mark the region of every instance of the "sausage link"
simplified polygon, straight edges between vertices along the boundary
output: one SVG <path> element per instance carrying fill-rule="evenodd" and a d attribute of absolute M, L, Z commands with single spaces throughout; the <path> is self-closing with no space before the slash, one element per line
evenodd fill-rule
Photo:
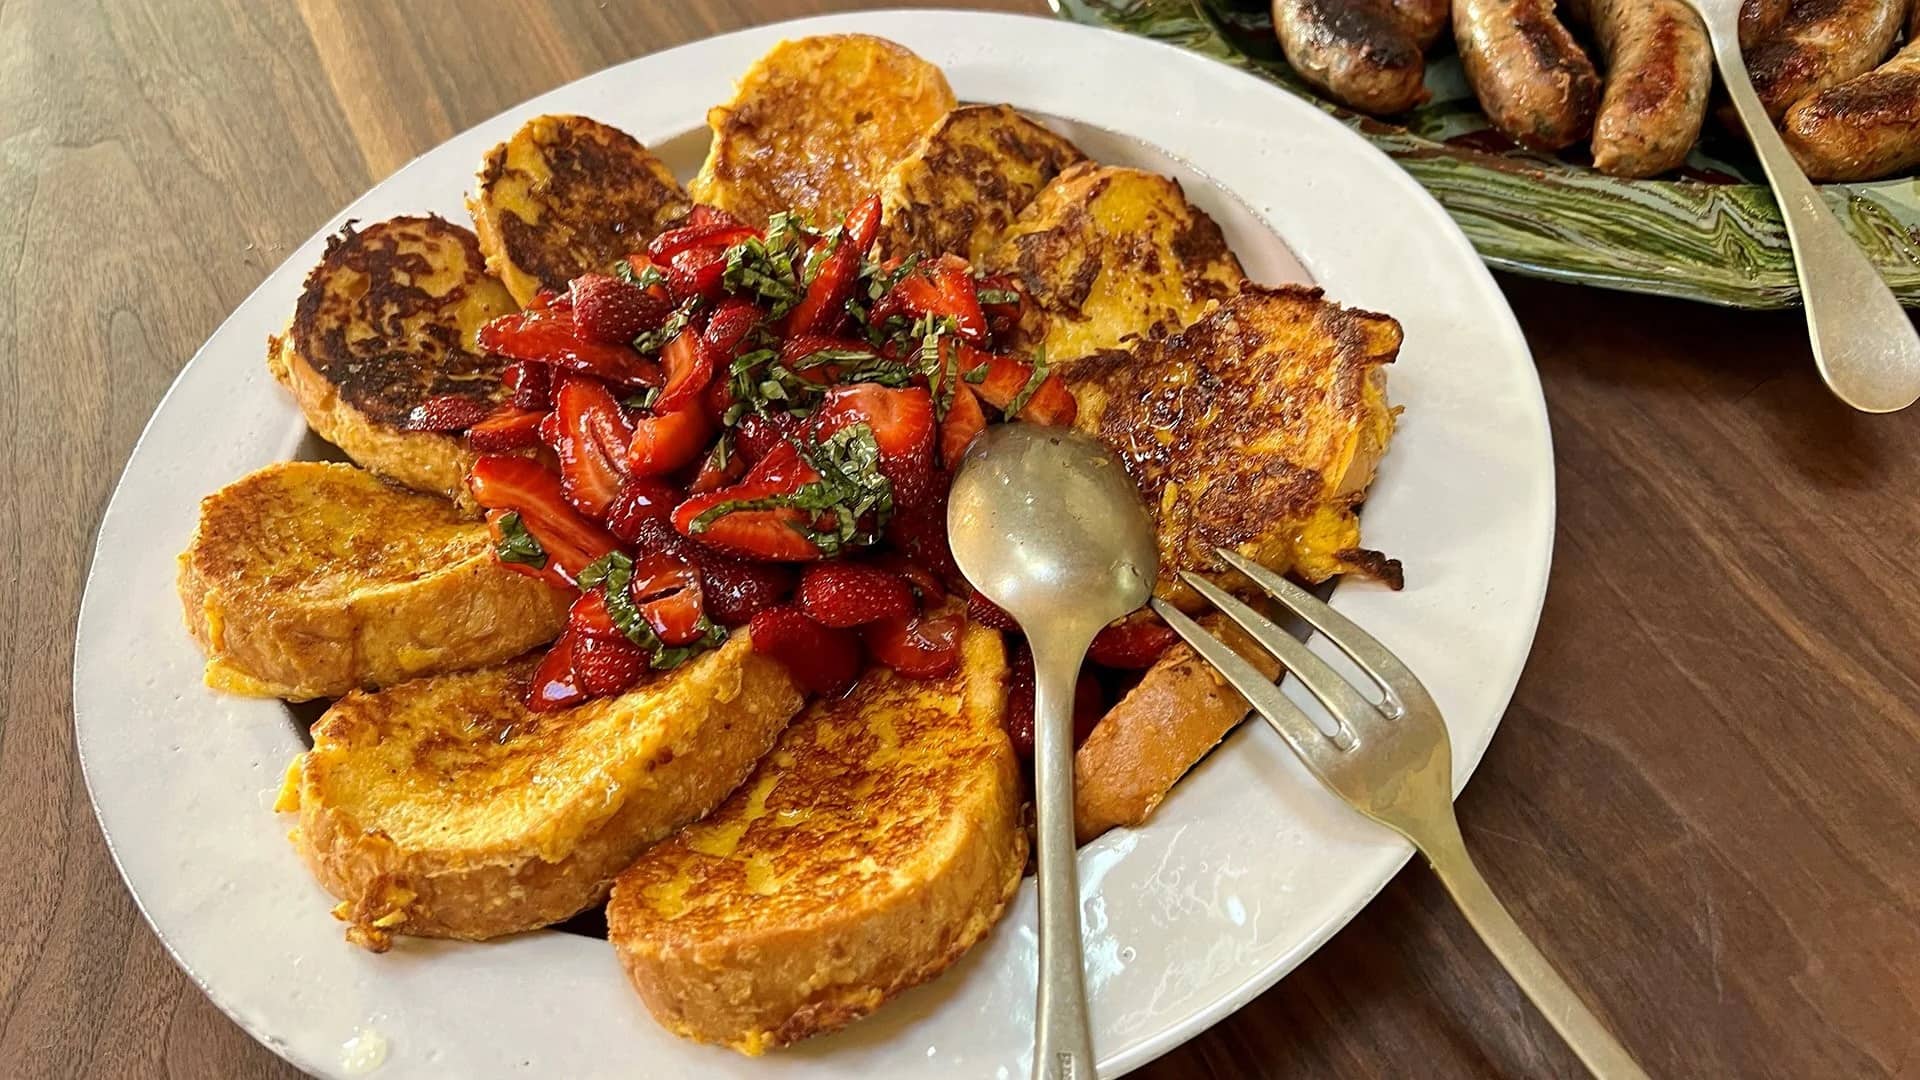
<path fill-rule="evenodd" d="M 1411 36 L 1414 43 L 1423 53 L 1429 49 L 1447 27 L 1450 10 L 1449 0 L 1390 0 L 1392 9 L 1400 23 Z"/>
<path fill-rule="evenodd" d="M 1774 34 L 1745 54 L 1753 85 L 1770 118 L 1777 122 L 1797 100 L 1868 72 L 1885 58 L 1899 29 L 1907 0 L 1793 0 L 1786 17 Z"/>
<path fill-rule="evenodd" d="M 1792 0 L 1743 0 L 1738 19 L 1738 40 L 1743 50 L 1752 49 L 1772 34 L 1784 18 Z"/>
<path fill-rule="evenodd" d="M 1573 13 L 1589 25 L 1605 65 L 1604 92 L 1594 126 L 1592 148 L 1595 167 L 1606 174 L 1646 178 L 1678 167 L 1698 138 L 1712 81 L 1712 55 L 1703 24 L 1683 0 L 1574 0 Z"/>
<path fill-rule="evenodd" d="M 1811 179 L 1826 181 L 1856 181 L 1876 179 L 1920 167 L 1920 39 L 1915 39 L 1878 69 L 1798 101 L 1787 111 L 1782 128 L 1783 139 Z"/>
<path fill-rule="evenodd" d="M 1452 0 L 1453 27 L 1458 50 L 1469 82 L 1487 116 L 1500 131 L 1525 146 L 1554 152 L 1580 141 L 1590 133 L 1600 94 L 1600 81 L 1593 64 L 1554 13 L 1552 0 Z"/>
<path fill-rule="evenodd" d="M 1273 0 L 1273 20 L 1277 36 L 1290 65 L 1301 78 L 1343 103 L 1370 114 L 1400 113 L 1427 98 L 1424 82 L 1424 56 L 1385 0 Z"/>

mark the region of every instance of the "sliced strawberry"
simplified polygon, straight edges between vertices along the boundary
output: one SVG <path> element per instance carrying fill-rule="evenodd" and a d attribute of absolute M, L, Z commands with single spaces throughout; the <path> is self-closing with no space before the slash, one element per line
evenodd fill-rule
<path fill-rule="evenodd" d="M 987 418 L 969 384 L 961 382 L 954 389 L 954 393 L 940 428 L 940 462 L 948 471 L 957 468 L 960 458 L 976 436 L 986 428 Z"/>
<path fill-rule="evenodd" d="M 695 404 L 713 377 L 715 366 L 714 353 L 698 333 L 688 330 L 679 334 L 661 350 L 660 359 L 666 382 L 652 408 L 658 414 L 668 414 L 682 411 Z"/>
<path fill-rule="evenodd" d="M 556 588 L 572 592 L 575 587 L 571 578 L 561 573 L 550 556 L 542 565 L 496 558 L 498 565 L 512 571 L 539 579 Z M 503 510 L 488 510 L 485 515 L 493 543 L 497 553 L 506 539 L 503 521 L 513 511 Z"/>
<path fill-rule="evenodd" d="M 548 712 L 570 707 L 586 700 L 587 694 L 579 685 L 573 669 L 575 640 L 572 635 L 563 633 L 536 666 L 532 674 L 524 701 L 528 709 L 535 712 Z"/>
<path fill-rule="evenodd" d="M 960 373 L 967 375 L 985 369 L 979 381 L 972 383 L 972 389 L 985 402 L 1004 411 L 1026 389 L 1033 378 L 1035 369 L 1031 364 L 962 345 L 958 359 Z M 1021 408 L 1018 418 L 1036 423 L 1058 426 L 1071 425 L 1077 412 L 1077 403 L 1057 373 L 1049 373 L 1030 394 Z"/>
<path fill-rule="evenodd" d="M 656 263 L 668 263 L 676 255 L 692 249 L 710 248 L 723 250 L 731 245 L 759 235 L 757 231 L 735 221 L 710 220 L 696 223 L 692 222 L 660 233 L 647 245 L 647 255 Z"/>
<path fill-rule="evenodd" d="M 712 422 L 698 405 L 674 412 L 647 416 L 634 423 L 632 437 L 626 453 L 626 464 L 633 475 L 654 476 L 672 472 L 692 463 L 705 451 L 714 434 Z"/>
<path fill-rule="evenodd" d="M 824 241 L 835 245 L 822 256 L 817 270 L 803 298 L 787 315 L 784 327 L 786 335 L 833 332 L 845 318 L 847 301 L 851 298 L 861 265 L 878 232 L 881 214 L 879 196 L 869 197 L 848 213 L 838 240 Z"/>
<path fill-rule="evenodd" d="M 793 571 L 782 564 L 738 559 L 713 551 L 706 551 L 699 556 L 704 596 L 708 615 L 714 620 L 728 627 L 746 624 L 756 613 L 783 602 L 795 586 Z"/>
<path fill-rule="evenodd" d="M 790 445 L 784 444 L 749 470 L 745 480 L 729 487 L 692 496 L 675 509 L 672 523 L 681 534 L 740 558 L 780 561 L 815 561 L 823 555 L 805 533 L 812 523 L 807 512 L 788 507 L 725 509 L 732 504 L 746 504 L 791 493 L 820 477 Z"/>
<path fill-rule="evenodd" d="M 1022 633 L 1019 623 L 1007 612 L 978 591 L 974 591 L 969 595 L 967 609 L 969 618 L 973 621 L 994 630 L 1011 633 Z"/>
<path fill-rule="evenodd" d="M 467 485 L 481 507 L 519 512 L 523 525 L 549 555 L 549 566 L 558 570 L 570 584 L 587 564 L 619 546 L 614 537 L 573 510 L 564 494 L 560 477 L 539 462 L 525 456 L 481 455 L 468 473 Z"/>
<path fill-rule="evenodd" d="M 646 652 L 617 628 L 608 612 L 603 592 L 596 590 L 581 594 L 570 609 L 567 635 L 572 641 L 571 665 L 578 688 L 588 696 L 607 696 L 622 693 L 638 682 L 650 667 Z"/>
<path fill-rule="evenodd" d="M 619 540 L 630 545 L 636 543 L 641 535 L 643 523 L 650 521 L 669 521 L 673 509 L 685 496 L 673 485 L 654 477 L 630 477 L 625 481 L 605 512 L 606 529 Z"/>
<path fill-rule="evenodd" d="M 970 269 L 964 260 L 949 253 L 930 263 L 921 263 L 902 277 L 872 308 L 869 320 L 878 327 L 891 317 L 900 316 L 910 322 L 926 316 L 952 320 L 959 334 L 970 341 L 984 345 L 988 332 L 987 321 L 978 301 Z"/>
<path fill-rule="evenodd" d="M 653 631 L 666 645 L 675 646 L 690 644 L 702 637 L 707 628 L 703 625 L 704 607 L 701 573 L 698 568 L 672 554 L 657 551 L 643 556 L 635 562 L 629 589 L 630 596 Z"/>
<path fill-rule="evenodd" d="M 877 566 L 843 560 L 835 560 L 810 566 L 802 574 L 796 598 L 803 611 L 823 625 L 838 628 L 851 628 L 883 620 L 911 616 L 916 609 L 913 591 L 904 579 Z"/>
<path fill-rule="evenodd" d="M 718 304 L 709 318 L 702 334 L 703 339 L 716 364 L 722 366 L 728 365 L 736 358 L 742 344 L 764 316 L 760 308 L 750 301 L 739 297 L 729 297 Z M 672 380 L 669 370 L 669 385 Z"/>
<path fill-rule="evenodd" d="M 749 464 L 758 462 L 776 447 L 797 436 L 802 426 L 802 420 L 789 413 L 764 413 L 752 412 L 741 417 L 734 430 L 734 445 L 738 455 L 745 458 Z"/>
<path fill-rule="evenodd" d="M 703 461 L 694 478 L 688 486 L 688 494 L 702 494 L 731 486 L 743 478 L 749 467 L 749 461 L 736 451 L 725 456 L 724 463 L 711 453 Z"/>
<path fill-rule="evenodd" d="M 562 485 L 569 502 L 583 514 L 593 518 L 603 518 L 627 477 L 625 458 L 634 431 L 619 403 L 604 386 L 593 380 L 563 375 L 554 396 L 559 435 L 554 447 L 561 464 Z"/>
<path fill-rule="evenodd" d="M 724 250 L 708 247 L 695 247 L 680 251 L 667 261 L 664 271 L 668 293 L 676 305 L 696 300 L 706 302 L 717 298 L 722 289 L 726 260 Z"/>
<path fill-rule="evenodd" d="M 545 413 L 508 405 L 498 410 L 484 420 L 472 426 L 467 433 L 474 450 L 488 453 L 513 451 L 541 445 L 539 427 Z"/>
<path fill-rule="evenodd" d="M 958 667 L 960 656 L 960 636 L 966 622 L 960 613 L 955 611 L 936 614 L 926 613 L 910 616 L 902 616 L 871 623 L 861 630 L 862 639 L 875 659 L 891 667 L 899 674 L 915 678 L 935 678 L 949 674 Z"/>
<path fill-rule="evenodd" d="M 1092 732 L 1107 711 L 1105 693 L 1098 679 L 1090 672 L 1083 670 L 1076 680 L 1072 711 L 1074 744 L 1077 749 Z"/>
<path fill-rule="evenodd" d="M 658 264 L 648 255 L 643 252 L 637 252 L 626 256 L 625 260 L 631 274 L 637 278 L 651 271 L 664 272 L 664 266 Z M 664 284 L 655 284 L 645 288 L 646 293 L 671 306 L 671 299 Z"/>
<path fill-rule="evenodd" d="M 661 326 L 671 313 L 671 307 L 666 300 L 635 285 L 606 274 L 588 273 L 573 279 L 569 286 L 576 325 L 587 339 L 607 344 L 625 345 L 641 334 Z"/>
<path fill-rule="evenodd" d="M 865 422 L 873 432 L 880 454 L 879 468 L 893 486 L 896 505 L 919 506 L 929 489 L 936 428 L 932 398 L 923 387 L 889 388 L 873 382 L 836 387 L 826 393 L 811 419 L 812 439 L 823 440 L 841 429 Z"/>
<path fill-rule="evenodd" d="M 920 582 L 923 578 L 935 591 L 942 590 L 944 583 L 959 583 L 961 579 L 947 539 L 945 491 L 937 488 L 935 497 L 923 505 L 898 507 L 886 527 L 885 538 L 896 550 L 895 554 L 903 565 L 912 567 L 912 572 L 904 572 L 899 566 L 891 567 L 906 574 L 923 591 L 923 603 L 931 602 L 931 595 Z"/>
<path fill-rule="evenodd" d="M 447 433 L 465 431 L 490 416 L 498 408 L 495 404 L 484 399 L 455 394 L 443 394 L 424 401 L 411 410 L 401 426 L 403 430 Z"/>
<path fill-rule="evenodd" d="M 511 403 L 518 408 L 542 412 L 549 410 L 551 406 L 551 377 L 549 368 L 545 363 L 526 361 L 516 361 L 502 370 L 502 380 L 509 389 Z"/>
<path fill-rule="evenodd" d="M 855 339 L 824 334 L 808 333 L 791 336 L 782 343 L 779 359 L 781 363 L 805 379 L 825 385 L 836 381 L 843 366 L 839 363 L 812 359 L 823 352 L 872 354 L 874 350 L 868 343 Z"/>
<path fill-rule="evenodd" d="M 544 362 L 560 369 L 591 375 L 617 384 L 657 386 L 661 381 L 658 367 L 627 345 L 609 344 L 589 339 L 577 325 L 572 307 L 555 301 L 553 305 L 500 316 L 480 327 L 478 342 L 484 350 L 515 360 Z"/>
<path fill-rule="evenodd" d="M 811 693 L 835 698 L 850 688 L 860 673 L 863 659 L 859 639 L 850 632 L 824 627 L 793 607 L 773 607 L 761 611 L 752 617 L 749 628 L 753 649 L 784 664 L 795 681 Z"/>
<path fill-rule="evenodd" d="M 1128 619 L 1103 627 L 1093 640 L 1088 653 L 1088 660 L 1106 667 L 1127 670 L 1138 670 L 1150 667 L 1179 639 L 1175 631 L 1157 617 L 1148 615 Z"/>

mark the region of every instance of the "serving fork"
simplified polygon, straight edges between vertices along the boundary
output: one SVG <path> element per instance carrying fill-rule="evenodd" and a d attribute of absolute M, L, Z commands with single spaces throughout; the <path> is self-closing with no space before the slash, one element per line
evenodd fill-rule
<path fill-rule="evenodd" d="M 1217 552 L 1222 559 L 1328 639 L 1374 682 L 1378 699 L 1363 692 L 1273 621 L 1199 575 L 1182 572 L 1182 578 L 1281 662 L 1326 709 L 1338 727 L 1328 733 L 1244 659 L 1174 607 L 1156 598 L 1151 607 L 1240 693 L 1293 750 L 1318 780 L 1355 810 L 1403 835 L 1425 856 L 1458 907 L 1512 977 L 1591 1072 L 1600 1078 L 1644 1078 L 1646 1074 L 1523 932 L 1487 884 L 1468 854 L 1453 810 L 1450 742 L 1442 716 L 1431 696 L 1406 665 L 1372 636 L 1294 583 L 1230 551 Z"/>

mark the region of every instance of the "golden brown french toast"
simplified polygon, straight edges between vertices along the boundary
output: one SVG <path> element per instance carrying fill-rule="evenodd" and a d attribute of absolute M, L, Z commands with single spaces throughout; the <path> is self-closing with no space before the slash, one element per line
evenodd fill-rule
<path fill-rule="evenodd" d="M 606 272 L 617 259 L 643 249 L 648 241 L 691 208 L 688 196 L 663 162 L 627 133 L 582 116 L 544 115 L 528 121 L 507 141 L 486 154 L 478 174 L 476 190 L 466 199 L 489 270 L 498 277 L 521 305 L 528 305 L 541 289 L 563 291 L 572 279 L 587 272 Z"/>
<path fill-rule="evenodd" d="M 474 234 L 439 217 L 397 217 L 358 229 L 351 223 L 329 241 L 324 257 L 309 275 L 287 332 L 269 339 L 268 366 L 277 379 L 291 390 L 312 428 L 362 466 L 414 489 L 461 500 L 465 495 L 462 479 L 474 456 L 462 436 L 406 429 L 411 412 L 429 399 L 456 396 L 491 403 L 503 400 L 502 362 L 480 354 L 474 342 L 479 328 L 490 319 L 517 309 L 506 289 L 487 273 Z"/>
<path fill-rule="evenodd" d="M 1403 336 L 1395 319 L 1326 302 L 1318 288 L 1247 286 L 1203 318 L 1170 337 L 1141 343 L 1133 352 L 1109 351 L 1071 365 L 1064 376 L 1080 407 L 1075 425 L 1099 438 L 1121 456 L 1156 517 L 1160 555 L 1159 595 L 1184 605 L 1196 599 L 1176 576 L 1178 570 L 1223 571 L 1213 549 L 1228 547 L 1270 568 L 1316 582 L 1350 571 L 1400 586 L 1400 563 L 1361 547 L 1356 506 L 1361 502 L 1394 427 L 1394 411 L 1386 404 L 1384 367 L 1396 357 Z"/>
<path fill-rule="evenodd" d="M 977 265 L 1046 184 L 1067 167 L 1085 159 L 1083 154 L 1070 142 L 1006 105 L 964 105 L 946 114 L 888 174 L 881 188 L 883 213 L 880 247 L 883 256 L 956 254 Z"/>
<path fill-rule="evenodd" d="M 206 683 L 227 692 L 303 700 L 398 683 L 414 677 L 496 664 L 552 639 L 561 629 L 570 597 L 534 579 L 506 569 L 495 560 L 486 526 L 468 519 L 444 499 L 398 488 L 351 464 L 283 461 L 257 471 L 203 499 L 197 531 L 179 559 L 178 583 L 188 628 L 207 654 Z"/>
<path fill-rule="evenodd" d="M 901 45 L 866 34 L 816 36 L 780 42 L 741 76 L 732 102 L 709 109 L 708 122 L 714 134 L 708 157 L 689 188 L 695 200 L 728 211 L 755 227 L 764 226 L 769 215 L 796 208 L 822 226 L 838 223 L 850 209 L 877 189 L 890 169 L 907 154 L 917 140 L 957 103 L 942 72 Z"/>
<path fill-rule="evenodd" d="M 659 1023 L 683 1036 L 755 1054 L 846 1025 L 900 992 L 942 972 L 989 930 L 1021 878 L 1027 844 L 1020 816 L 1022 781 L 1004 725 L 1006 659 L 997 633 L 975 626 L 966 632 L 960 669 L 944 679 L 918 681 L 875 668 L 844 699 L 817 702 L 793 723 L 755 774 L 713 815 L 649 850 L 617 879 L 608 911 L 609 937 L 638 992 Z"/>
<path fill-rule="evenodd" d="M 557 711 L 533 712 L 521 702 L 536 657 L 478 671 L 417 680 L 377 692 L 348 694 L 327 711 L 313 729 L 314 746 L 291 765 L 279 808 L 300 814 L 292 840 L 321 883 L 341 901 L 334 914 L 350 924 L 349 939 L 379 952 L 394 934 L 479 940 L 544 926 L 569 917 L 603 898 L 614 876 L 648 845 L 709 812 L 737 787 L 804 702 L 782 664 L 754 652 L 744 631 L 723 645 L 620 695 Z"/>
<path fill-rule="evenodd" d="M 1230 295 L 1245 277 L 1215 221 L 1189 203 L 1176 180 L 1138 170 L 1084 162 L 1068 167 L 1045 186 L 984 258 L 983 270 L 1016 276 L 1033 300 L 1012 345 L 1027 352 L 1043 344 L 1048 360 L 1060 364 L 1171 332 L 1192 323 L 1209 305 Z"/>
<path fill-rule="evenodd" d="M 1251 705 L 1184 642 L 1173 645 L 1105 715 L 1075 752 L 1075 824 L 1078 843 L 1087 843 L 1112 827 L 1141 825 L 1166 797 L 1173 785 L 1247 715 Z M 1216 614 L 1203 617 L 1199 622 L 1270 679 L 1277 679 L 1281 670 L 1274 658 L 1229 620 Z"/>

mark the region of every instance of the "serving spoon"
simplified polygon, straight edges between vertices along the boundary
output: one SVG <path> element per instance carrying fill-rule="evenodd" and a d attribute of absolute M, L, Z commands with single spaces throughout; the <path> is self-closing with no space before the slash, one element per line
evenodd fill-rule
<path fill-rule="evenodd" d="M 1728 95 L 1750 139 L 1779 206 L 1795 262 L 1816 367 L 1832 392 L 1852 408 L 1871 413 L 1897 412 L 1920 397 L 1920 335 L 1870 261 L 1843 228 L 1785 146 L 1753 88 L 1738 41 L 1739 0 L 1685 0 L 1703 22 Z"/>
<path fill-rule="evenodd" d="M 1096 440 L 1064 428 L 1012 423 L 992 426 L 975 439 L 956 474 L 949 497 L 948 537 L 956 562 L 970 584 L 1017 620 L 1032 650 L 1035 674 L 1036 871 L 1039 901 L 1039 974 L 1032 1076 L 1037 1080 L 1087 1080 L 1095 1075 L 1084 983 L 1074 821 L 1072 701 L 1079 669 L 1096 632 L 1149 600 L 1158 565 L 1152 520 L 1122 462 Z"/>

